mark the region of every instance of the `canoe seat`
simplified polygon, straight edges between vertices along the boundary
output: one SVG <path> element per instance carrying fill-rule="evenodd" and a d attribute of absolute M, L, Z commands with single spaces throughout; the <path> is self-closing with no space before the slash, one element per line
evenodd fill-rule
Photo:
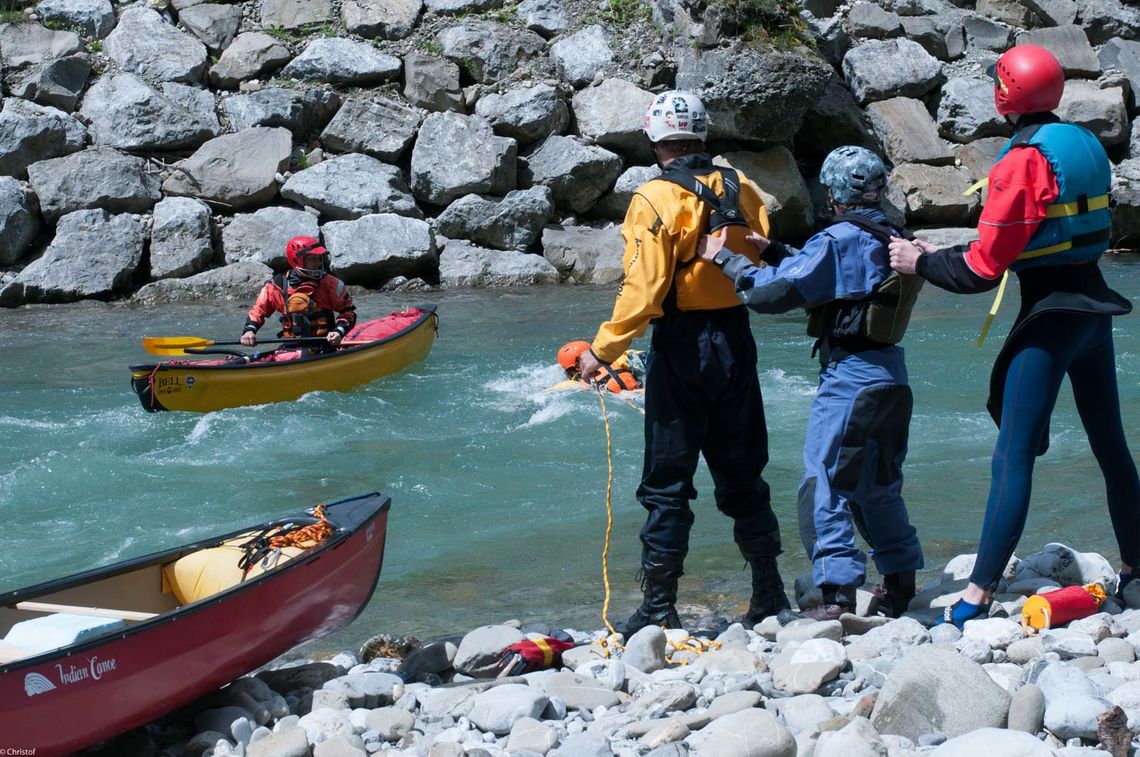
<path fill-rule="evenodd" d="M 22 648 L 30 654 L 36 654 L 70 645 L 84 640 L 90 637 L 127 628 L 124 620 L 63 613 L 53 613 L 13 624 L 3 642 Z"/>
<path fill-rule="evenodd" d="M 173 594 L 182 606 L 214 595 L 267 571 L 259 560 L 248 573 L 244 573 L 238 565 L 245 553 L 241 546 L 250 540 L 251 534 L 232 539 L 217 547 L 203 549 L 186 555 L 162 567 L 162 591 Z M 294 557 L 306 551 L 298 547 L 287 547 L 282 549 L 280 557 L 270 569 L 284 564 Z"/>

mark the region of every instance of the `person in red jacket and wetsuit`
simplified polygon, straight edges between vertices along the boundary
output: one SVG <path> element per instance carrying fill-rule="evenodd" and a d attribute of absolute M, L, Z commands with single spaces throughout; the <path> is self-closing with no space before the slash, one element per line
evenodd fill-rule
<path fill-rule="evenodd" d="M 976 563 L 962 599 L 947 609 L 942 620 L 962 627 L 969 619 L 987 616 L 992 594 L 1021 536 L 1027 518 L 1033 465 L 1048 446 L 1048 424 L 1063 378 L 1068 375 L 1079 415 L 1105 480 L 1108 507 L 1121 558 L 1120 587 L 1127 583 L 1140 559 L 1140 478 L 1123 434 L 1110 318 L 1131 312 L 1130 302 L 1107 286 L 1096 262 L 1109 245 L 1111 164 L 1097 138 L 1083 127 L 1061 121 L 1054 113 L 1063 93 L 1064 75 L 1058 60 L 1042 46 L 1022 45 L 1007 50 L 991 68 L 997 110 L 1014 124 L 1014 134 L 988 175 L 989 190 L 978 228 L 979 239 L 967 246 L 938 249 L 927 243 L 894 238 L 889 248 L 893 268 L 904 273 L 917 273 L 935 285 L 956 293 L 982 292 L 996 287 L 1009 270 L 1017 274 L 1021 290 L 1021 309 L 992 370 L 988 408 L 1000 427 L 992 462 L 992 481 Z"/>
<path fill-rule="evenodd" d="M 244 346 L 255 346 L 256 334 L 268 317 L 275 313 L 281 313 L 282 330 L 277 335 L 283 338 L 326 337 L 328 344 L 324 349 L 335 348 L 356 323 L 355 307 L 344 282 L 328 273 L 326 261 L 329 254 L 316 238 L 297 235 L 286 244 L 286 256 L 290 271 L 286 274 L 278 274 L 265 284 L 254 305 L 249 311 L 240 341 Z"/>

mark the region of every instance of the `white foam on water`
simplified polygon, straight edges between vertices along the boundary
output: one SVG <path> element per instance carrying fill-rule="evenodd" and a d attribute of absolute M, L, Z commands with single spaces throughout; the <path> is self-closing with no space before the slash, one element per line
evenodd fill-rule
<path fill-rule="evenodd" d="M 817 390 L 818 383 L 806 379 L 800 375 L 790 373 L 780 368 L 771 368 L 763 372 L 762 384 L 765 388 L 765 394 L 772 394 L 771 384 L 775 386 L 775 392 L 779 394 L 814 397 Z"/>
<path fill-rule="evenodd" d="M 65 423 L 55 422 L 40 421 L 24 418 L 20 418 L 9 416 L 0 416 L 0 427 L 4 427 L 23 428 L 37 430 L 55 430 L 73 428 L 76 424 L 72 422 Z"/>

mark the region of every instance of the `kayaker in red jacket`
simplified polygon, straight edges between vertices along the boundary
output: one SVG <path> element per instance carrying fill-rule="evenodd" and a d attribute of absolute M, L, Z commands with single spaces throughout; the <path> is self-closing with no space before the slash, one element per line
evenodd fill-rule
<path fill-rule="evenodd" d="M 298 236 L 289 240 L 286 246 L 286 257 L 291 270 L 286 274 L 278 274 L 265 284 L 254 305 L 248 312 L 247 319 L 240 341 L 244 346 L 255 346 L 256 334 L 268 317 L 275 313 L 281 313 L 282 328 L 277 337 L 288 338 L 326 337 L 330 346 L 335 347 L 354 326 L 357 318 L 351 296 L 342 280 L 328 273 L 326 262 L 329 252 L 315 237 Z"/>

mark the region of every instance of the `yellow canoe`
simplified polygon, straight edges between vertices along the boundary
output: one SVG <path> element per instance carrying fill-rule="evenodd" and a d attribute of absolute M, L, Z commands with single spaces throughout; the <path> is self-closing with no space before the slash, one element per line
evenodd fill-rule
<path fill-rule="evenodd" d="M 322 354 L 302 356 L 292 360 L 248 362 L 237 356 L 222 359 L 176 360 L 130 366 L 132 386 L 144 408 L 151 412 L 167 410 L 207 412 L 225 408 L 290 401 L 312 391 L 347 391 L 403 369 L 427 356 L 434 340 L 438 319 L 435 305 L 423 305 L 356 326 L 345 341 L 360 341 L 378 332 L 387 334 L 364 344 Z"/>

